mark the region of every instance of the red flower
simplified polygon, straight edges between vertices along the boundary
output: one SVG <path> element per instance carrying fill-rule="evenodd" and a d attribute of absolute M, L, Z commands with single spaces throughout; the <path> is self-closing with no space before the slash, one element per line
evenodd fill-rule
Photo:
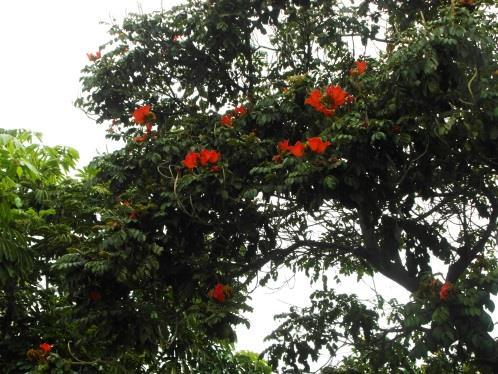
<path fill-rule="evenodd" d="M 193 169 L 198 166 L 197 165 L 199 160 L 199 153 L 193 152 L 191 151 L 187 153 L 187 154 L 182 162 L 182 163 L 185 167 L 189 169 Z"/>
<path fill-rule="evenodd" d="M 358 76 L 364 74 L 367 68 L 367 62 L 365 61 L 361 61 L 361 60 L 355 62 L 355 68 L 354 66 L 351 70 L 350 68 L 349 74 L 352 76 Z"/>
<path fill-rule="evenodd" d="M 318 89 L 313 89 L 310 93 L 310 95 L 305 100 L 305 104 L 307 104 L 313 107 L 316 111 L 320 112 L 326 116 L 330 116 L 334 114 L 335 110 L 327 108 L 322 102 L 323 97 L 321 91 Z"/>
<path fill-rule="evenodd" d="M 225 300 L 225 288 L 223 284 L 219 283 L 217 283 L 213 289 L 212 292 L 212 298 L 217 301 L 223 303 Z"/>
<path fill-rule="evenodd" d="M 92 290 L 91 292 L 90 290 L 89 296 L 90 300 L 94 302 L 97 302 L 101 300 L 102 296 L 100 292 L 96 290 Z"/>
<path fill-rule="evenodd" d="M 244 115 L 247 111 L 247 109 L 242 105 L 239 106 L 235 108 L 234 109 L 235 114 L 239 116 L 240 116 Z"/>
<path fill-rule="evenodd" d="M 219 166 L 215 165 L 211 167 L 210 170 L 210 171 L 215 172 L 217 172 L 221 170 L 221 168 Z"/>
<path fill-rule="evenodd" d="M 274 155 L 272 158 L 272 162 L 273 161 L 277 163 L 278 163 L 282 161 L 282 158 L 280 154 L 276 154 L 278 155 Z"/>
<path fill-rule="evenodd" d="M 153 122 L 156 118 L 155 114 L 154 113 L 150 111 L 151 107 L 151 105 L 144 105 L 136 108 L 132 114 L 132 115 L 134 119 L 135 123 L 139 124 L 146 125 Z"/>
<path fill-rule="evenodd" d="M 280 153 L 283 153 L 289 150 L 289 140 L 283 140 L 278 143 L 278 149 Z"/>
<path fill-rule="evenodd" d="M 338 107 L 344 105 L 350 97 L 350 95 L 339 86 L 338 86 L 331 85 L 326 88 L 326 94 L 330 101 L 331 105 L 334 110 Z"/>
<path fill-rule="evenodd" d="M 441 286 L 439 293 L 440 300 L 445 301 L 447 300 L 453 288 L 453 287 L 452 283 L 448 282 L 447 282 Z"/>
<path fill-rule="evenodd" d="M 172 36 L 172 41 L 175 42 L 176 42 L 180 41 L 181 37 L 181 35 L 176 34 Z"/>
<path fill-rule="evenodd" d="M 221 155 L 219 151 L 213 150 L 203 149 L 199 154 L 199 161 L 202 166 L 204 166 L 210 163 L 214 164 L 219 161 Z"/>
<path fill-rule="evenodd" d="M 87 58 L 90 60 L 88 61 L 94 62 L 101 58 L 101 52 L 99 51 L 98 50 L 95 54 L 91 53 L 87 53 Z"/>
<path fill-rule="evenodd" d="M 137 143 L 141 143 L 147 140 L 147 134 L 145 134 L 141 136 L 137 136 L 132 139 L 133 142 Z"/>
<path fill-rule="evenodd" d="M 233 127 L 233 119 L 232 115 L 228 114 L 221 116 L 220 121 L 221 124 L 228 127 Z"/>
<path fill-rule="evenodd" d="M 46 354 L 51 352 L 53 345 L 45 342 L 41 344 L 40 343 L 39 347 L 45 354 L 46 352 Z"/>
<path fill-rule="evenodd" d="M 312 152 L 318 153 L 320 154 L 324 153 L 327 148 L 331 145 L 330 141 L 323 142 L 323 140 L 319 137 L 313 137 L 307 139 L 307 143 Z"/>
<path fill-rule="evenodd" d="M 304 148 L 305 150 L 304 144 L 303 144 L 299 141 L 297 141 L 294 146 L 289 146 L 288 149 L 289 152 L 296 157 L 300 157 L 304 156 Z"/>

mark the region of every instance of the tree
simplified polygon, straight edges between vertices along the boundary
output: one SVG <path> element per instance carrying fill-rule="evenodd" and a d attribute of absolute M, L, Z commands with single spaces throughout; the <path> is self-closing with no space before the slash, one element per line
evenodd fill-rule
<path fill-rule="evenodd" d="M 0 304 L 0 367 L 8 372 L 23 372 L 31 366 L 26 361 L 26 352 L 33 347 L 33 354 L 44 360 L 44 353 L 36 350 L 43 340 L 58 336 L 61 341 L 68 337 L 64 325 L 58 323 L 67 305 L 55 292 L 49 270 L 50 262 L 65 252 L 70 231 L 67 226 L 54 223 L 51 219 L 55 214 L 52 203 L 57 197 L 57 186 L 64 180 L 66 172 L 74 166 L 79 154 L 74 149 L 62 147 L 50 147 L 40 144 L 40 135 L 21 130 L 0 130 Z M 45 245 L 49 239 L 52 246 Z"/>
<path fill-rule="evenodd" d="M 338 367 L 323 372 L 433 371 L 449 367 L 490 372 L 498 370 L 498 344 L 491 334 L 494 305 L 490 297 L 498 291 L 498 272 L 494 246 L 498 213 L 496 176 L 498 124 L 497 24 L 492 1 L 364 1 L 352 5 L 329 0 L 303 1 L 222 0 L 202 2 L 193 0 L 168 12 L 131 16 L 121 25 L 111 25 L 112 39 L 82 72 L 83 95 L 76 103 L 109 129 L 109 138 L 126 140 L 125 148 L 94 160 L 85 187 L 76 183 L 55 204 L 57 219 L 69 225 L 74 233 L 67 253 L 57 258 L 52 270 L 65 280 L 58 288 L 74 306 L 68 319 L 78 332 L 73 354 L 95 364 L 181 372 L 203 372 L 219 353 L 214 343 L 234 341 L 233 325 L 243 322 L 240 313 L 249 308 L 246 289 L 264 267 L 270 270 L 260 283 L 276 277 L 281 266 L 304 271 L 315 281 L 323 280 L 324 288 L 313 294 L 310 307 L 280 316 L 283 322 L 270 336 L 274 341 L 266 353 L 271 364 L 282 372 L 305 372 L 322 348 L 335 355 L 342 344 L 350 344 L 353 353 Z M 379 298 L 377 305 L 366 305 L 355 297 L 332 290 L 323 275 L 332 268 L 345 275 L 383 274 L 411 293 L 412 299 L 406 306 Z M 358 56 L 353 45 L 371 46 L 373 42 L 386 46 L 375 56 Z M 417 367 L 416 360 L 421 359 L 425 366 Z"/>

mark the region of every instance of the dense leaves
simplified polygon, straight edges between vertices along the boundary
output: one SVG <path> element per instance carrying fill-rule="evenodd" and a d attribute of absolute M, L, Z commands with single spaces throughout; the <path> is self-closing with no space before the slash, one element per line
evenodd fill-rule
<path fill-rule="evenodd" d="M 113 38 L 82 72 L 83 95 L 76 103 L 109 127 L 109 137 L 126 141 L 123 149 L 95 159 L 80 180 L 63 184 L 51 204 L 53 223 L 68 228 L 68 240 L 55 246 L 50 236 L 40 242 L 56 250 L 49 281 L 71 307 L 61 318 L 72 326 L 67 335 L 53 335 L 73 346 L 49 352 L 70 366 L 82 362 L 119 371 L 123 366 L 139 371 L 216 372 L 214 367 L 236 372 L 229 363 L 238 359 L 227 348 L 235 338 L 233 326 L 245 322 L 241 315 L 249 309 L 247 287 L 264 268 L 261 284 L 277 278 L 280 265 L 304 271 L 314 282 L 333 269 L 338 283 L 343 275 L 383 274 L 411 293 L 411 301 L 405 305 L 379 298 L 374 305 L 326 288 L 313 294 L 310 307 L 280 315 L 284 322 L 269 337 L 275 341 L 266 352 L 272 365 L 288 372 L 305 372 L 322 349 L 339 356 L 341 344 L 349 345 L 352 353 L 336 368 L 328 368 L 323 372 L 425 370 L 451 367 L 489 372 L 497 369 L 498 345 L 492 334 L 492 295 L 498 292 L 495 244 L 498 210 L 496 175 L 498 131 L 497 21 L 487 2 L 473 7 L 462 1 L 430 2 L 365 1 L 353 5 L 330 0 L 302 1 L 192 1 L 166 12 L 132 16 L 110 30 Z M 369 47 L 374 43 L 385 43 L 378 56 L 358 56 L 354 43 Z M 388 29 L 381 33 L 379 19 L 387 19 Z"/>

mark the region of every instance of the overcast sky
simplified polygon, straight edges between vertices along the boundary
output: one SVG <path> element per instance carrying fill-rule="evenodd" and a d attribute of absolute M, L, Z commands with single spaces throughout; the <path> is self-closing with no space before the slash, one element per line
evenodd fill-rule
<path fill-rule="evenodd" d="M 58 144 L 72 146 L 80 152 L 81 160 L 79 165 L 83 166 L 99 153 L 114 149 L 118 146 L 105 138 L 105 126 L 99 127 L 81 111 L 72 105 L 80 93 L 80 69 L 89 62 L 85 53 L 97 51 L 99 46 L 108 40 L 107 27 L 99 22 L 109 22 L 112 18 L 121 19 L 129 12 L 157 10 L 179 4 L 181 0 L 142 0 L 140 9 L 136 0 L 0 0 L 0 43 L 2 50 L 0 62 L 0 97 L 2 108 L 0 128 L 25 128 L 44 133 L 44 143 L 51 145 Z M 307 304 L 310 287 L 304 276 L 300 275 L 285 282 L 292 275 L 288 273 L 270 288 L 259 288 L 253 294 L 254 313 L 246 314 L 252 325 L 250 331 L 243 327 L 238 329 L 239 337 L 237 348 L 260 352 L 264 347 L 263 339 L 275 326 L 272 315 L 287 311 L 290 305 L 303 306 Z M 382 290 L 386 297 L 398 296 L 407 301 L 408 295 L 399 286 L 379 276 L 376 280 L 377 289 Z M 357 282 L 353 277 L 338 292 L 354 291 L 362 297 L 372 296 L 372 283 Z"/>

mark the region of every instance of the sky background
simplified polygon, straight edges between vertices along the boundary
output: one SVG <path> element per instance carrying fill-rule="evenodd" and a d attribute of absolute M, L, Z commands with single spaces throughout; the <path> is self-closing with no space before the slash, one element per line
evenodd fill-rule
<path fill-rule="evenodd" d="M 143 0 L 140 4 L 135 0 L 1 0 L 0 5 L 0 43 L 2 50 L 0 61 L 0 101 L 3 105 L 0 128 L 24 128 L 44 133 L 44 142 L 48 145 L 62 144 L 76 148 L 80 153 L 79 167 L 86 165 L 96 155 L 117 149 L 120 145 L 105 138 L 105 126 L 98 126 L 80 110 L 74 107 L 73 103 L 80 94 L 79 72 L 88 61 L 86 53 L 96 52 L 99 46 L 108 40 L 107 30 L 109 26 L 100 22 L 110 23 L 113 19 L 120 20 L 129 13 L 154 11 L 180 4 L 180 0 Z M 266 288 L 258 288 L 252 293 L 254 313 L 245 314 L 251 323 L 251 330 L 239 327 L 237 349 L 259 352 L 267 345 L 263 340 L 276 326 L 272 315 L 287 311 L 291 305 L 303 306 L 308 304 L 308 296 L 312 289 L 303 274 L 294 275 L 287 271 L 282 273 L 280 279 Z M 357 282 L 355 278 L 348 278 L 337 292 L 355 292 L 362 298 L 372 298 L 374 283 L 370 280 Z M 406 302 L 409 295 L 398 285 L 380 276 L 375 278 L 375 286 L 386 298 L 397 297 Z M 327 361 L 325 356 L 320 363 Z"/>

